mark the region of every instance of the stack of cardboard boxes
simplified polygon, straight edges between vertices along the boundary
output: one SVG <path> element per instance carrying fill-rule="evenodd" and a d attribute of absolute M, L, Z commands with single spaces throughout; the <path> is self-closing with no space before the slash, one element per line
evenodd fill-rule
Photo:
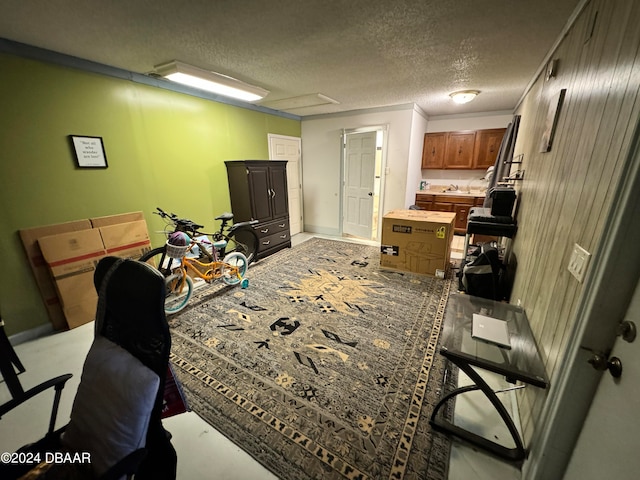
<path fill-rule="evenodd" d="M 147 227 L 142 212 L 134 212 L 125 214 L 94 218 L 21 230 L 20 235 L 32 270 L 53 326 L 57 330 L 76 327 L 94 320 L 97 306 L 97 295 L 93 282 L 93 276 L 97 263 L 102 257 L 109 255 L 136 259 L 151 248 Z"/>

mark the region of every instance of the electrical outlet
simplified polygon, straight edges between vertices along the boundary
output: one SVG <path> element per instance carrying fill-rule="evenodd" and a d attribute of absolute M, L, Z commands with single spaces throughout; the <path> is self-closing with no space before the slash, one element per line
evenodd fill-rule
<path fill-rule="evenodd" d="M 568 268 L 569 272 L 580 282 L 583 282 L 590 260 L 591 254 L 579 245 L 575 243 L 570 257 Z"/>

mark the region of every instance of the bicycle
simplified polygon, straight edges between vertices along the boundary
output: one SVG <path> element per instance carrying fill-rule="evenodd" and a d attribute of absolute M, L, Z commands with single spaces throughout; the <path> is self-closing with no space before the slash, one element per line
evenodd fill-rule
<path fill-rule="evenodd" d="M 152 250 L 141 256 L 139 260 L 152 265 L 164 275 L 166 288 L 165 313 L 170 314 L 177 313 L 186 307 L 193 293 L 194 283 L 189 273 L 209 283 L 220 278 L 228 285 L 236 285 L 240 283 L 243 289 L 248 286 L 248 281 L 244 276 L 250 262 L 242 252 L 237 250 L 227 253 L 228 239 L 233 239 L 233 234 L 243 227 L 247 227 L 254 222 L 246 222 L 231 226 L 226 234 L 223 231 L 228 221 L 232 219 L 232 214 L 226 213 L 216 218 L 222 221 L 221 229 L 215 234 L 206 234 L 198 230 L 203 227 L 187 219 L 180 219 L 174 214 L 168 214 L 158 208 L 157 214 L 171 221 L 176 228 L 169 236 L 181 231 L 186 235 L 184 245 L 175 245 L 168 242 L 163 246 Z M 215 239 L 212 243 L 207 240 L 209 235 Z"/>
<path fill-rule="evenodd" d="M 255 220 L 227 225 L 233 219 L 233 213 L 224 213 L 214 218 L 221 222 L 219 230 L 213 233 L 205 233 L 200 230 L 205 227 L 185 218 L 180 218 L 174 213 L 169 214 L 158 207 L 154 213 L 158 215 L 167 223 L 167 227 L 173 226 L 165 229 L 164 233 L 167 238 L 174 232 L 184 232 L 192 238 L 201 238 L 199 242 L 205 244 L 206 248 L 194 251 L 202 259 L 211 260 L 211 255 L 207 255 L 207 251 L 211 249 L 211 242 L 203 237 L 211 237 L 213 243 L 225 240 L 228 244 L 224 247 L 219 247 L 218 252 L 219 257 L 224 257 L 226 253 L 239 252 L 246 256 L 249 264 L 257 260 L 257 253 L 259 242 L 258 238 L 251 226 L 259 222 Z M 144 258 L 158 257 L 158 265 L 163 265 L 166 254 L 166 245 L 153 249 L 142 256 L 140 260 Z"/>

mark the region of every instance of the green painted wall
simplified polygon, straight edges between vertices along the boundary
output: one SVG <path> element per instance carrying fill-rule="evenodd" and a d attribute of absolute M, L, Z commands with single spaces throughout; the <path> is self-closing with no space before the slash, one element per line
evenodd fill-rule
<path fill-rule="evenodd" d="M 2 74 L 0 129 L 0 223 L 0 253 L 4 266 L 0 281 L 0 307 L 8 335 L 48 323 L 48 319 L 18 235 L 20 229 L 92 217 L 135 211 L 144 211 L 154 245 L 160 245 L 164 239 L 152 232 L 162 229 L 163 223 L 151 212 L 158 206 L 204 224 L 210 230 L 216 226 L 215 215 L 231 210 L 224 161 L 230 159 L 268 159 L 267 133 L 300 136 L 301 128 L 299 121 L 219 103 L 111 77 L 0 54 L 0 70 Z M 71 134 L 102 137 L 109 166 L 106 170 L 77 169 L 67 136 Z"/>

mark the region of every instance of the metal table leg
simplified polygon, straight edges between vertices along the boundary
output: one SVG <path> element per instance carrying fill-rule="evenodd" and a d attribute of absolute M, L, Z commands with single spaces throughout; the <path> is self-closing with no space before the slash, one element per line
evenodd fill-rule
<path fill-rule="evenodd" d="M 510 461 L 520 462 L 526 458 L 526 451 L 519 433 L 507 410 L 490 387 L 471 366 L 459 359 L 448 358 L 473 380 L 474 384 L 456 389 L 443 397 L 435 407 L 430 419 L 430 423 L 434 428 L 454 435 Z M 505 423 L 515 444 L 515 448 L 509 448 L 455 425 L 443 417 L 439 412 L 440 408 L 450 399 L 460 394 L 477 390 L 481 390 L 495 408 Z"/>
<path fill-rule="evenodd" d="M 470 238 L 471 234 L 470 233 L 466 233 L 465 237 L 465 241 L 464 245 L 462 258 L 460 266 L 460 272 L 462 272 L 467 262 L 468 250 L 470 242 Z"/>

